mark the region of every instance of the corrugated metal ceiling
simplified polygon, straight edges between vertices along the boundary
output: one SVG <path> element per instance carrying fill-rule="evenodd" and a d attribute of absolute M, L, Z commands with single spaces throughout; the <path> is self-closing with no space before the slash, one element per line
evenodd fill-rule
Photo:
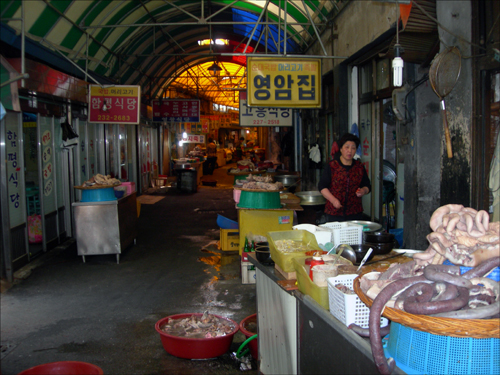
<path fill-rule="evenodd" d="M 114 0 L 25 0 L 24 14 L 26 37 L 31 39 L 52 50 L 60 52 L 83 70 L 94 72 L 98 76 L 107 78 L 119 84 L 140 85 L 144 94 L 152 98 L 157 97 L 171 81 L 169 77 L 217 58 L 222 61 L 245 65 L 244 59 L 227 55 L 236 52 L 242 52 L 247 45 L 256 53 L 274 53 L 303 54 L 315 39 L 315 32 L 311 22 L 321 31 L 347 1 L 312 0 Z M 2 23 L 17 32 L 21 29 L 22 8 L 20 0 L 3 0 L 1 13 Z M 225 47 L 198 45 L 198 40 L 207 38 L 221 38 L 230 40 L 230 45 Z"/>

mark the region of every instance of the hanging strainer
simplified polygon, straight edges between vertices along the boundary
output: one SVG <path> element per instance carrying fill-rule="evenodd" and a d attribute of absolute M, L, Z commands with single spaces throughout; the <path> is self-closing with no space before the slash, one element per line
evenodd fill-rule
<path fill-rule="evenodd" d="M 448 47 L 446 50 L 438 54 L 432 62 L 429 72 L 429 79 L 432 88 L 441 101 L 441 107 L 443 115 L 443 123 L 445 134 L 448 158 L 452 158 L 453 156 L 451 144 L 451 139 L 448 126 L 445 103 L 444 99 L 453 89 L 459 77 L 461 69 L 461 54 L 457 47 Z"/>

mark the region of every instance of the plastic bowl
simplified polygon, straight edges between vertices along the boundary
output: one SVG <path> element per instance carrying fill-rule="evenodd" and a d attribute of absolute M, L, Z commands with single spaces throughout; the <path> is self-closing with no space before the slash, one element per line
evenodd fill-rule
<path fill-rule="evenodd" d="M 246 337 L 247 339 L 257 334 L 257 314 L 254 314 L 247 317 L 240 322 L 239 327 L 241 331 Z M 258 358 L 258 343 L 257 338 L 252 340 L 248 344 L 252 357 L 257 360 Z"/>
<path fill-rule="evenodd" d="M 19 373 L 18 375 L 100 375 L 104 374 L 102 369 L 99 367 L 89 363 L 76 361 L 64 361 L 60 362 L 56 362 L 48 363 L 32 367 Z"/>
<path fill-rule="evenodd" d="M 116 198 L 119 199 L 123 197 L 125 193 L 125 191 L 123 190 L 115 190 L 114 193 Z"/>
<path fill-rule="evenodd" d="M 240 227 L 239 226 L 238 222 L 234 221 L 223 216 L 219 214 L 218 213 L 217 220 L 217 225 L 222 229 L 237 229 Z"/>
<path fill-rule="evenodd" d="M 245 190 L 241 191 L 240 199 L 238 205 L 239 208 L 267 209 L 276 209 L 281 208 L 280 194 L 279 191 L 261 192 L 253 192 Z"/>
<path fill-rule="evenodd" d="M 367 261 L 370 261 L 376 254 L 375 250 L 372 245 L 362 244 L 358 245 L 350 245 L 355 252 L 356 254 L 356 263 L 360 263 L 363 259 L 370 248 L 370 247 L 374 249 L 368 258 Z"/>
<path fill-rule="evenodd" d="M 234 335 L 239 331 L 239 325 L 235 321 L 218 315 L 212 314 L 219 318 L 231 322 L 235 328 L 230 334 L 213 338 L 190 338 L 174 336 L 164 332 L 160 329 L 172 319 L 181 319 L 188 318 L 192 316 L 202 316 L 202 313 L 187 313 L 168 316 L 160 320 L 156 323 L 155 328 L 160 335 L 161 341 L 164 348 L 168 353 L 174 356 L 187 359 L 205 359 L 218 357 L 226 353 L 229 349 L 232 343 Z"/>
<path fill-rule="evenodd" d="M 81 189 L 82 197 L 80 202 L 93 202 L 108 201 L 112 201 L 117 199 L 115 195 L 113 186 L 108 188 L 88 189 Z"/>

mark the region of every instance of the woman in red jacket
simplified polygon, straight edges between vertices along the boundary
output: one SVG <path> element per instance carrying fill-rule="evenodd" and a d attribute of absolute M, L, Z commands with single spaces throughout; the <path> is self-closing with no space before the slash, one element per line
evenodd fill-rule
<path fill-rule="evenodd" d="M 325 215 L 328 222 L 340 221 L 363 220 L 363 210 L 361 197 L 371 192 L 371 184 L 365 169 L 359 160 L 354 159 L 355 154 L 360 142 L 359 138 L 352 134 L 347 133 L 343 135 L 338 144 L 340 151 L 335 154 L 333 160 L 329 162 L 323 171 L 322 176 L 318 185 L 319 190 L 327 201 L 325 207 Z"/>

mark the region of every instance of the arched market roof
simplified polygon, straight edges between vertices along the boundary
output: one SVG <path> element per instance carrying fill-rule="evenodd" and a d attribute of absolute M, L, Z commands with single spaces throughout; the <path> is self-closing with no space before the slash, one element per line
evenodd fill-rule
<path fill-rule="evenodd" d="M 241 73 L 237 66 L 246 67 L 246 54 L 299 55 L 304 54 L 328 23 L 346 2 L 318 0 L 84 0 L 3 0 L 1 10 L 3 42 L 9 44 L 8 38 L 19 38 L 23 18 L 26 38 L 43 47 L 36 58 L 43 60 L 43 51 L 51 51 L 63 56 L 83 72 L 91 73 L 97 81 L 128 85 L 140 85 L 143 95 L 151 99 L 163 96 L 166 89 L 181 89 L 199 93 L 203 90 L 199 83 L 206 78 L 210 85 L 210 79 L 199 67 L 209 68 L 216 61 L 224 70 Z M 199 39 L 228 39 L 228 46 L 198 45 Z M 238 88 L 245 88 L 242 81 L 232 76 L 216 82 L 216 86 L 234 82 Z M 173 79 L 183 75 L 201 77 L 190 82 L 187 78 L 180 81 Z M 222 95 L 222 100 L 227 97 L 235 95 Z M 204 90 L 209 97 L 211 92 Z"/>

